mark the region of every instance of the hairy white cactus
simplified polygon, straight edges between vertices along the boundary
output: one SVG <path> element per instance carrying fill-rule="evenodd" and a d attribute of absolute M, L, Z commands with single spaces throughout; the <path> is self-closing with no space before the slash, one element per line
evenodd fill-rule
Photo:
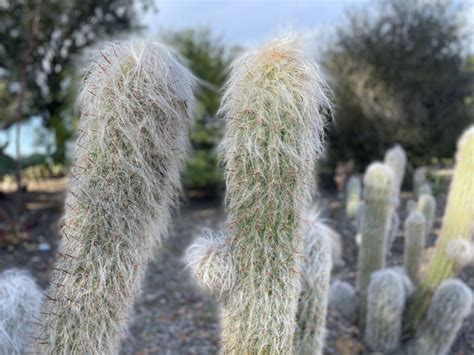
<path fill-rule="evenodd" d="M 406 285 L 408 278 L 404 279 L 402 274 L 399 271 L 390 269 L 383 269 L 372 274 L 368 292 L 367 318 L 364 336 L 366 342 L 372 350 L 387 353 L 394 351 L 399 348 L 402 325 L 402 316 L 406 300 L 408 296 L 407 290 L 411 289 L 410 285 Z"/>
<path fill-rule="evenodd" d="M 416 198 L 419 198 L 420 194 L 420 190 L 423 185 L 427 183 L 427 178 L 428 168 L 426 167 L 419 167 L 417 168 L 416 168 L 413 174 L 413 192 Z"/>
<path fill-rule="evenodd" d="M 367 169 L 364 179 L 364 207 L 361 231 L 361 244 L 359 248 L 358 262 L 357 285 L 359 296 L 360 311 L 359 320 L 362 326 L 364 325 L 366 314 L 367 290 L 371 273 L 385 267 L 385 260 L 387 236 L 389 229 L 392 209 L 393 183 L 393 170 L 384 164 L 378 163 L 373 163 Z"/>
<path fill-rule="evenodd" d="M 66 202 L 62 240 L 44 310 L 45 314 L 38 342 L 39 352 L 51 354 L 117 354 L 127 323 L 128 314 L 139 291 L 146 268 L 155 248 L 167 234 L 171 210 L 177 199 L 180 186 L 180 173 L 188 144 L 187 133 L 191 118 L 193 103 L 193 76 L 176 60 L 177 56 L 158 44 L 126 42 L 112 44 L 97 53 L 94 62 L 87 71 L 78 102 L 81 114 L 75 159 L 71 174 L 71 183 Z"/>
<path fill-rule="evenodd" d="M 361 177 L 354 175 L 350 177 L 347 183 L 346 190 L 346 214 L 348 218 L 353 219 L 357 216 L 358 211 L 361 202 L 362 184 Z"/>
<path fill-rule="evenodd" d="M 0 354 L 5 355 L 24 354 L 33 352 L 33 337 L 34 325 L 39 322 L 40 310 L 43 299 L 43 293 L 42 291 L 28 272 L 17 269 L 10 269 L 0 273 Z"/>
<path fill-rule="evenodd" d="M 403 182 L 407 160 L 406 153 L 400 145 L 396 145 L 385 152 L 384 163 L 391 168 L 393 173 L 392 198 L 392 205 L 390 227 L 387 237 L 387 242 L 386 244 L 387 252 L 389 252 L 395 237 L 398 232 L 400 221 L 397 211 L 400 203 L 400 197 L 401 187 Z"/>
<path fill-rule="evenodd" d="M 410 278 L 414 282 L 416 282 L 418 278 L 418 274 L 422 260 L 426 238 L 426 220 L 422 213 L 414 210 L 409 215 L 405 222 L 404 266 Z"/>
<path fill-rule="evenodd" d="M 412 355 L 447 355 L 455 339 L 457 332 L 461 327 L 464 319 L 471 313 L 473 298 L 471 289 L 460 280 L 450 279 L 441 283 L 434 295 L 429 308 L 426 318 L 418 328 L 417 333 L 404 350 L 403 354 Z"/>
<path fill-rule="evenodd" d="M 222 232 L 216 234 L 208 229 L 204 229 L 201 234 L 186 251 L 185 256 L 185 260 L 191 272 L 199 281 L 199 285 L 207 291 L 220 302 L 225 304 L 229 297 L 228 293 L 235 282 L 236 276 L 232 264 L 227 261 L 231 256 L 226 239 Z"/>
<path fill-rule="evenodd" d="M 331 253 L 333 236 L 330 234 L 335 233 L 320 220 L 317 212 L 313 211 L 306 212 L 305 220 L 304 243 L 304 261 L 302 265 L 301 276 L 301 292 L 299 298 L 297 317 L 297 331 L 295 337 L 295 353 L 300 355 L 315 354 L 322 354 L 324 346 L 326 313 L 328 304 L 328 294 L 332 263 L 332 258 Z"/>
<path fill-rule="evenodd" d="M 342 316 L 342 317 L 350 322 L 355 322 L 357 316 L 357 312 L 358 304 L 356 292 L 352 285 L 347 282 L 343 281 L 336 280 L 331 284 L 329 294 L 329 308 L 333 310 Z"/>
<path fill-rule="evenodd" d="M 456 267 L 460 270 L 466 266 L 474 262 L 474 254 L 473 243 L 469 240 L 460 238 L 458 239 L 454 239 L 450 241 L 446 246 L 446 254 L 447 258 L 455 263 Z"/>
<path fill-rule="evenodd" d="M 284 38 L 273 41 L 262 49 L 248 53 L 235 63 L 223 99 L 221 112 L 226 119 L 226 131 L 222 145 L 226 167 L 227 194 L 226 199 L 229 213 L 224 232 L 226 236 L 225 247 L 229 252 L 225 260 L 214 262 L 220 269 L 227 262 L 232 276 L 226 275 L 217 288 L 230 287 L 227 299 L 222 304 L 223 352 L 236 354 L 249 353 L 291 353 L 293 349 L 296 319 L 301 279 L 301 264 L 303 252 L 303 214 L 310 204 L 315 159 L 322 148 L 323 130 L 330 105 L 326 87 L 313 60 L 306 55 L 295 38 Z M 205 265 L 211 269 L 215 266 L 199 259 L 207 256 L 207 251 L 186 256 L 190 265 Z M 218 271 L 202 271 L 194 275 L 198 283 L 206 285 L 200 275 L 218 275 Z M 212 290 L 213 294 L 221 294 L 221 290 Z M 226 254 L 215 252 L 212 257 Z M 235 276 L 234 281 L 224 279 Z"/>
<path fill-rule="evenodd" d="M 426 224 L 425 231 L 426 237 L 430 234 L 432 230 L 434 222 L 436 210 L 436 201 L 434 197 L 430 194 L 421 194 L 418 200 L 416 209 L 424 215 Z"/>

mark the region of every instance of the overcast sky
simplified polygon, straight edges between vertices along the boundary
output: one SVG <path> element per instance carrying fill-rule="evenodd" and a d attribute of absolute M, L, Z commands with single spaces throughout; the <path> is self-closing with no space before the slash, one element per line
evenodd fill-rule
<path fill-rule="evenodd" d="M 145 20 L 152 35 L 157 33 L 162 29 L 177 29 L 193 27 L 207 27 L 230 43 L 248 46 L 253 46 L 284 31 L 293 30 L 309 35 L 320 34 L 329 34 L 334 25 L 343 21 L 345 10 L 349 8 L 369 8 L 374 5 L 376 1 L 357 0 L 217 0 L 154 0 L 159 10 L 157 14 L 149 14 Z"/>

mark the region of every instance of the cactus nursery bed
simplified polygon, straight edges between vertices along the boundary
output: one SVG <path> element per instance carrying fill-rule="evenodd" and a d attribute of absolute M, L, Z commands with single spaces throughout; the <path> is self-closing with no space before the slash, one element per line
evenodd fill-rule
<path fill-rule="evenodd" d="M 179 211 L 175 214 L 169 238 L 165 241 L 163 248 L 155 258 L 163 262 L 152 262 L 147 272 L 144 290 L 135 305 L 129 334 L 122 344 L 121 354 L 217 354 L 220 333 L 217 315 L 217 303 L 206 293 L 196 288 L 182 259 L 183 252 L 201 228 L 217 228 L 224 220 L 224 211 L 220 200 L 212 201 L 184 201 Z M 2 245 L 0 249 L 0 266 L 2 270 L 12 267 L 25 267 L 29 269 L 44 289 L 49 283 L 49 274 L 53 266 L 55 249 L 58 241 L 57 222 L 61 214 L 62 202 L 64 191 L 60 190 L 55 192 L 26 194 L 25 199 L 41 209 L 29 212 L 30 220 L 40 219 L 43 224 L 35 223 L 29 231 L 29 238 L 18 245 Z M 329 218 L 329 224 L 342 235 L 342 257 L 344 264 L 335 270 L 336 277 L 353 282 L 355 278 L 358 251 L 355 239 L 355 228 L 345 215 L 344 201 L 333 192 L 323 192 L 322 205 L 324 209 L 323 216 Z M 330 310 L 327 319 L 327 333 L 325 354 L 363 354 L 365 350 L 358 328 Z M 450 354 L 465 355 L 474 353 L 474 316 L 472 315 L 465 320 Z M 403 247 L 403 240 L 400 234 L 395 241 L 388 261 L 389 265 L 398 265 L 402 263 Z M 446 193 L 442 191 L 437 197 L 437 210 L 434 231 L 439 231 L 440 221 L 445 205 Z M 474 288 L 474 267 L 468 267 L 461 273 L 461 279 Z M 405 205 L 411 194 L 402 193 L 401 217 L 406 215 Z M 432 233 L 429 238 L 428 245 L 434 245 L 436 234 Z M 40 204 L 45 201 L 50 201 L 45 205 Z M 4 200 L 2 204 L 9 203 Z"/>

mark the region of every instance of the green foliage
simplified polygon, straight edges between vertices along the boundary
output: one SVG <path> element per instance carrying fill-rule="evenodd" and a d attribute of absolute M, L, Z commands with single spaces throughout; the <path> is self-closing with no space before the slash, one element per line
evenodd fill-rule
<path fill-rule="evenodd" d="M 193 189 L 204 189 L 213 190 L 223 182 L 223 172 L 219 165 L 216 148 L 222 136 L 223 122 L 216 117 L 220 102 L 220 90 L 226 81 L 230 65 L 238 49 L 234 47 L 230 48 L 218 37 L 214 35 L 207 29 L 188 29 L 178 32 L 165 34 L 165 40 L 175 48 L 187 60 L 187 64 L 191 70 L 201 81 L 201 86 L 196 96 L 197 100 L 194 116 L 194 123 L 191 129 L 190 139 L 193 151 L 187 162 L 183 178 L 185 187 Z"/>
<path fill-rule="evenodd" d="M 192 157 L 187 159 L 185 169 L 185 174 L 183 177 L 183 182 L 184 186 L 196 188 L 214 190 L 222 181 L 222 171 L 219 165 L 219 160 L 215 152 L 203 149 L 194 151 Z"/>
<path fill-rule="evenodd" d="M 335 42 L 327 52 L 326 63 L 335 83 L 336 115 L 338 124 L 332 132 L 330 140 L 332 161 L 348 160 L 352 159 L 364 166 L 381 155 L 387 147 L 397 142 L 404 146 L 412 163 L 418 165 L 428 162 L 432 156 L 446 157 L 453 154 L 457 137 L 474 117 L 473 111 L 467 109 L 468 98 L 472 96 L 473 74 L 465 63 L 463 46 L 462 25 L 459 20 L 461 9 L 452 2 L 430 2 L 406 0 L 389 0 L 381 5 L 375 15 L 367 13 L 349 15 L 347 26 L 340 28 Z"/>
<path fill-rule="evenodd" d="M 0 178 L 4 175 L 11 174 L 14 172 L 15 168 L 15 160 L 9 156 L 4 154 L 0 154 Z"/>

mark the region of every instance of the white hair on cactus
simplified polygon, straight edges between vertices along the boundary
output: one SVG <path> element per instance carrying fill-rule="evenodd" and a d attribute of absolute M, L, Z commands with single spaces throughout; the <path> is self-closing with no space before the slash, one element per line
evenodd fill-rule
<path fill-rule="evenodd" d="M 446 254 L 448 259 L 455 262 L 456 266 L 460 269 L 474 262 L 474 253 L 472 241 L 468 240 L 459 238 L 460 239 L 454 239 L 448 242 L 446 246 Z"/>
<path fill-rule="evenodd" d="M 317 210 L 313 209 L 306 212 L 305 217 L 304 246 L 304 263 L 302 264 L 301 279 L 301 290 L 299 301 L 297 316 L 297 324 L 298 328 L 295 338 L 295 353 L 303 355 L 308 354 L 322 354 L 324 346 L 326 313 L 328 304 L 328 292 L 332 265 L 332 258 L 331 253 L 333 242 L 332 229 L 325 225 L 319 216 Z"/>
<path fill-rule="evenodd" d="M 188 131 L 191 121 L 194 98 L 192 74 L 177 60 L 177 56 L 159 44 L 140 42 L 124 42 L 111 44 L 97 53 L 93 63 L 86 72 L 78 100 L 81 115 L 74 163 L 71 170 L 71 184 L 66 200 L 62 239 L 44 313 L 43 326 L 38 335 L 39 353 L 68 354 L 101 354 L 118 353 L 121 338 L 126 330 L 129 312 L 140 289 L 145 272 L 154 250 L 167 234 L 172 209 L 176 204 L 180 189 L 180 175 L 188 145 Z"/>
<path fill-rule="evenodd" d="M 347 282 L 343 281 L 336 280 L 330 285 L 329 300 L 329 308 L 335 311 L 342 316 L 342 317 L 350 322 L 355 322 L 357 315 L 358 304 L 356 291 L 352 285 Z"/>
<path fill-rule="evenodd" d="M 34 323 L 38 321 L 41 306 L 43 298 L 43 292 L 29 273 L 23 270 L 15 269 L 10 269 L 0 273 L 0 354 L 8 355 L 15 354 L 21 354 L 33 351 L 33 337 Z"/>
<path fill-rule="evenodd" d="M 340 267 L 344 265 L 342 254 L 343 248 L 342 243 L 342 239 L 340 234 L 326 224 L 324 219 L 320 216 L 320 212 L 316 206 L 312 208 L 307 210 L 304 217 L 304 235 L 323 235 L 327 236 L 330 242 L 331 250 L 332 267 Z"/>
<path fill-rule="evenodd" d="M 214 296 L 216 299 L 225 304 L 230 290 L 235 281 L 235 272 L 229 259 L 231 255 L 226 242 L 226 238 L 222 232 L 215 233 L 208 229 L 203 229 L 200 235 L 186 251 L 184 260 L 198 284 Z"/>
<path fill-rule="evenodd" d="M 295 37 L 282 37 L 259 49 L 248 53 L 235 62 L 224 94 L 220 114 L 226 118 L 226 131 L 221 146 L 226 167 L 227 205 L 229 212 L 224 231 L 231 255 L 227 259 L 229 269 L 234 268 L 235 281 L 231 288 L 227 302 L 222 308 L 223 345 L 225 353 L 291 353 L 293 348 L 297 309 L 300 290 L 302 255 L 304 251 L 303 224 L 303 213 L 310 205 L 314 182 L 313 175 L 316 159 L 322 151 L 324 130 L 331 107 L 328 88 L 322 79 L 316 64 L 302 49 L 301 45 Z"/>

